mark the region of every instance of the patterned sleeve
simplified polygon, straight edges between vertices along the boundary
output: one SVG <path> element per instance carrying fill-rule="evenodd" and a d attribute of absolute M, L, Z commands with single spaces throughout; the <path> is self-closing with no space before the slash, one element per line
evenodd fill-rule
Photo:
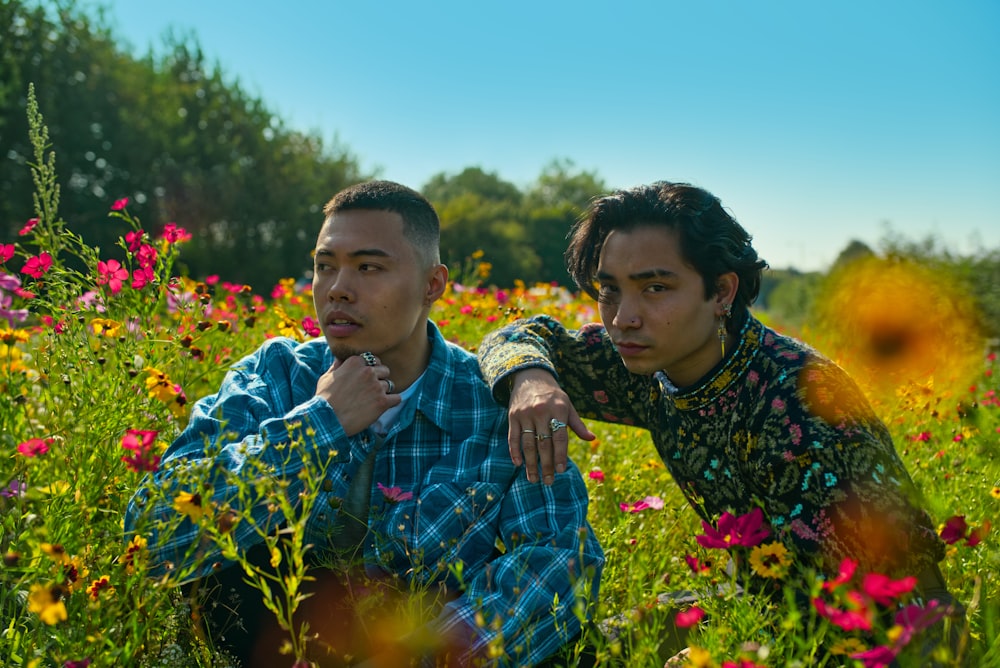
<path fill-rule="evenodd" d="M 515 372 L 529 368 L 543 368 L 553 373 L 581 416 L 608 422 L 615 422 L 648 428 L 653 422 L 649 409 L 659 404 L 657 384 L 650 377 L 633 374 L 627 370 L 603 326 L 595 323 L 587 325 L 578 330 L 569 330 L 552 317 L 543 315 L 516 321 L 486 336 L 479 347 L 480 367 L 497 400 L 505 405 L 509 399 L 507 379 Z"/>
<path fill-rule="evenodd" d="M 762 455 L 756 464 L 758 477 L 762 482 L 761 497 L 768 500 L 765 508 L 775 529 L 801 553 L 813 555 L 826 572 L 835 572 L 842 558 L 849 557 L 865 570 L 895 575 L 914 575 L 943 558 L 943 546 L 886 429 L 853 381 L 838 366 L 823 360 L 808 364 L 797 377 L 790 377 L 778 392 L 770 396 L 758 451 Z"/>
<path fill-rule="evenodd" d="M 288 480 L 292 486 L 303 486 L 296 473 L 304 467 L 304 451 L 318 458 L 339 449 L 332 459 L 337 462 L 348 461 L 350 444 L 328 402 L 314 396 L 316 380 L 301 378 L 308 371 L 296 361 L 290 341 L 275 339 L 235 365 L 227 374 L 218 392 L 199 400 L 193 407 L 187 427 L 169 447 L 158 470 L 146 478 L 129 503 L 124 524 L 127 536 L 140 531 L 147 541 L 152 572 L 196 566 L 184 579 L 201 577 L 211 572 L 212 564 L 219 559 L 219 548 L 211 541 L 201 541 L 199 527 L 174 506 L 179 493 L 198 494 L 186 504 L 203 507 L 238 504 L 239 490 L 232 481 L 238 476 L 261 475 L 265 469 L 274 477 Z M 240 522 L 233 530 L 237 545 L 245 550 L 262 540 L 247 522 Z M 263 526 L 282 522 L 281 513 L 272 513 L 262 503 L 252 508 L 253 519 Z M 271 447 L 292 442 L 308 430 L 311 442 L 326 444 L 325 448 Z M 210 499 L 201 498 L 200 489 L 211 495 Z"/>

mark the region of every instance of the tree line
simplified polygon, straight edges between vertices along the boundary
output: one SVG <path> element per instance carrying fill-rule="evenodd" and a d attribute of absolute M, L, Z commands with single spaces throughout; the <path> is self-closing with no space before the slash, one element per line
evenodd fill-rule
<path fill-rule="evenodd" d="M 34 213 L 26 107 L 28 85 L 32 83 L 50 135 L 61 181 L 61 207 L 66 226 L 107 257 L 115 256 L 121 230 L 107 218 L 111 202 L 128 196 L 131 211 L 152 235 L 174 222 L 193 234 L 183 253 L 181 270 L 196 279 L 213 274 L 266 293 L 280 278 L 306 278 L 324 203 L 344 186 L 378 176 L 363 169 L 348 147 L 290 127 L 261 100 L 251 95 L 206 57 L 195 37 L 165 37 L 161 55 L 133 56 L 120 46 L 100 9 L 87 11 L 71 0 L 57 2 L 5 0 L 0 7 L 0 232 L 8 242 Z M 563 261 L 567 233 L 590 199 L 608 190 L 598 173 L 577 169 L 570 160 L 556 159 L 542 168 L 537 180 L 522 188 L 474 165 L 454 174 L 440 173 L 418 187 L 441 213 L 443 259 L 459 277 L 476 280 L 467 260 L 481 251 L 490 266 L 489 282 L 506 288 L 516 281 L 570 283 Z M 992 336 L 1000 335 L 1000 249 L 985 249 L 975 257 L 954 257 L 932 243 L 887 239 L 880 253 L 903 255 L 940 266 L 970 286 Z M 825 275 L 786 270 L 767 271 L 758 304 L 787 322 L 800 323 L 806 319 Z M 833 268 L 860 254 L 875 252 L 859 242 L 850 242 Z"/>

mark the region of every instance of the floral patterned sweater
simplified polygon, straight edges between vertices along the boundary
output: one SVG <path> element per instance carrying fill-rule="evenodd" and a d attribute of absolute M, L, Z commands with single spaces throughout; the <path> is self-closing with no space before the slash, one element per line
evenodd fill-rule
<path fill-rule="evenodd" d="M 853 380 L 837 365 L 802 342 L 780 335 L 749 315 L 741 331 L 738 348 L 695 385 L 677 390 L 662 371 L 650 376 L 629 373 L 602 325 L 592 323 L 572 332 L 547 315 L 517 321 L 487 336 L 479 349 L 480 364 L 497 400 L 505 404 L 509 397 L 506 376 L 527 367 L 543 367 L 554 373 L 582 417 L 633 425 L 649 430 L 658 452 L 688 501 L 703 519 L 713 523 L 724 510 L 738 516 L 760 506 L 771 528 L 802 564 L 835 574 L 842 558 L 851 557 L 861 569 L 892 575 L 915 575 L 943 558 L 944 548 L 888 433 Z"/>

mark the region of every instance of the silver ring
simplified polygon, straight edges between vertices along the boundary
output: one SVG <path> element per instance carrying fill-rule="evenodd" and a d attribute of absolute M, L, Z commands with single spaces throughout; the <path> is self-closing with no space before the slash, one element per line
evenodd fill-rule
<path fill-rule="evenodd" d="M 523 434 L 532 433 L 530 434 L 535 434 L 535 431 L 531 429 L 523 429 L 521 433 Z"/>
<path fill-rule="evenodd" d="M 535 435 L 536 440 L 540 441 L 551 438 L 551 436 L 552 435 L 548 434 L 539 433 Z"/>
<path fill-rule="evenodd" d="M 550 427 L 553 434 L 557 431 L 566 427 L 568 427 L 566 423 L 562 422 L 555 418 L 550 420 Z"/>
<path fill-rule="evenodd" d="M 386 393 L 389 394 L 393 393 L 394 389 L 394 384 L 391 380 L 387 378 L 388 379 L 382 379 L 386 382 L 387 386 L 387 390 Z"/>
<path fill-rule="evenodd" d="M 378 361 L 374 355 L 370 352 L 362 352 L 360 355 L 363 360 L 367 366 L 376 366 L 378 363 Z"/>

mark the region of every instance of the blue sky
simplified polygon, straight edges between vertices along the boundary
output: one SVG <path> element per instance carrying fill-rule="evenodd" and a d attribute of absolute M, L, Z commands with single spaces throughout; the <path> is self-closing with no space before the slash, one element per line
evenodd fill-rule
<path fill-rule="evenodd" d="M 596 172 L 612 189 L 663 179 L 691 182 L 715 193 L 754 237 L 757 249 L 772 267 L 825 270 L 852 238 L 877 246 L 888 231 L 914 241 L 933 236 L 955 253 L 1000 247 L 1000 3 L 988 0 L 954 2 L 884 1 L 662 0 L 658 2 L 534 0 L 434 2 L 288 0 L 282 3 L 253 0 L 106 0 L 109 24 L 140 55 L 161 46 L 168 31 L 196 35 L 209 59 L 293 127 L 317 133 L 348 148 L 365 168 L 419 189 L 433 174 L 478 166 L 524 188 L 555 158 L 571 159 L 578 168 Z"/>

